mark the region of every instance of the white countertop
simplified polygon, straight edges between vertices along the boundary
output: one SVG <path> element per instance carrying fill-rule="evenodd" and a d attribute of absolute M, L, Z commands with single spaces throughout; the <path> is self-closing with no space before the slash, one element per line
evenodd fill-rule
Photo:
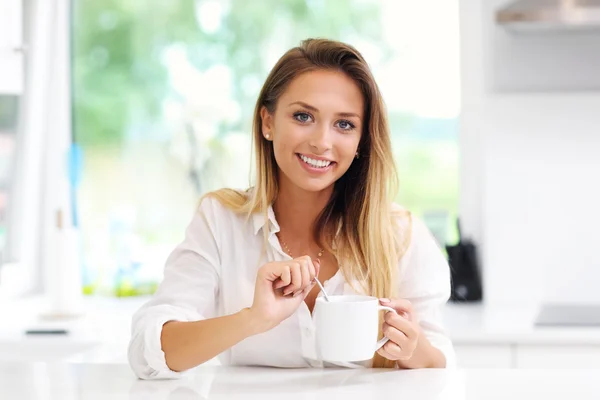
<path fill-rule="evenodd" d="M 190 375 L 180 380 L 142 381 L 137 379 L 125 364 L 12 363 L 0 363 L 0 387 L 3 398 L 24 400 L 119 399 L 137 400 L 180 399 L 258 399 L 262 400 L 275 399 L 378 399 L 460 400 L 525 399 L 563 400 L 568 397 L 580 400 L 598 399 L 600 391 L 600 370 L 399 370 L 355 369 L 282 369 L 250 367 L 199 367 Z"/>

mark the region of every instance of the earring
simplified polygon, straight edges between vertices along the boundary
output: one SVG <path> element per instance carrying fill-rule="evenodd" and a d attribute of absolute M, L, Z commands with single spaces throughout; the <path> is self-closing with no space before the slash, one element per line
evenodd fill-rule
<path fill-rule="evenodd" d="M 357 159 L 359 159 L 359 154 L 357 151 L 355 157 Z"/>
<path fill-rule="evenodd" d="M 270 139 L 270 134 L 269 133 L 265 133 L 265 137 L 266 139 Z"/>

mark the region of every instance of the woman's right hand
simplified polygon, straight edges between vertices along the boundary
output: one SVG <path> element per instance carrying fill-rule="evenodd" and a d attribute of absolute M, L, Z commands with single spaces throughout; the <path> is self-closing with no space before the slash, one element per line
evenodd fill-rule
<path fill-rule="evenodd" d="M 260 268 L 257 274 L 253 304 L 250 309 L 252 315 L 263 331 L 270 330 L 289 317 L 296 311 L 316 283 L 314 279 L 318 274 L 320 266 L 319 260 L 312 261 L 308 255 L 291 260 L 267 263 Z"/>

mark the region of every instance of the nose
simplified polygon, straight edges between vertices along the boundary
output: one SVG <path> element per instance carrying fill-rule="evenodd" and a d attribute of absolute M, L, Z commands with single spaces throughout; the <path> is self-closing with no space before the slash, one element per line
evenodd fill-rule
<path fill-rule="evenodd" d="M 321 154 L 326 152 L 332 148 L 332 133 L 328 125 L 324 124 L 320 124 L 316 126 L 309 139 L 309 145 L 313 150 L 317 154 Z"/>

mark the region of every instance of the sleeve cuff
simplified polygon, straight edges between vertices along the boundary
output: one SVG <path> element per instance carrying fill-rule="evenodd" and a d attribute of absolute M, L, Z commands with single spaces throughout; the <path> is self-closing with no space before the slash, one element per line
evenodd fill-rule
<path fill-rule="evenodd" d="M 187 322 L 205 319 L 202 316 L 193 312 L 186 312 L 183 310 L 174 310 L 170 306 L 171 310 L 162 310 L 158 313 L 146 316 L 147 323 L 142 325 L 144 330 L 140 333 L 142 337 L 142 357 L 145 362 L 144 372 L 141 377 L 144 379 L 176 379 L 181 378 L 189 373 L 193 368 L 185 371 L 179 372 L 174 371 L 169 368 L 166 362 L 165 354 L 162 349 L 161 339 L 162 329 L 164 324 L 169 321 L 176 321 Z"/>

